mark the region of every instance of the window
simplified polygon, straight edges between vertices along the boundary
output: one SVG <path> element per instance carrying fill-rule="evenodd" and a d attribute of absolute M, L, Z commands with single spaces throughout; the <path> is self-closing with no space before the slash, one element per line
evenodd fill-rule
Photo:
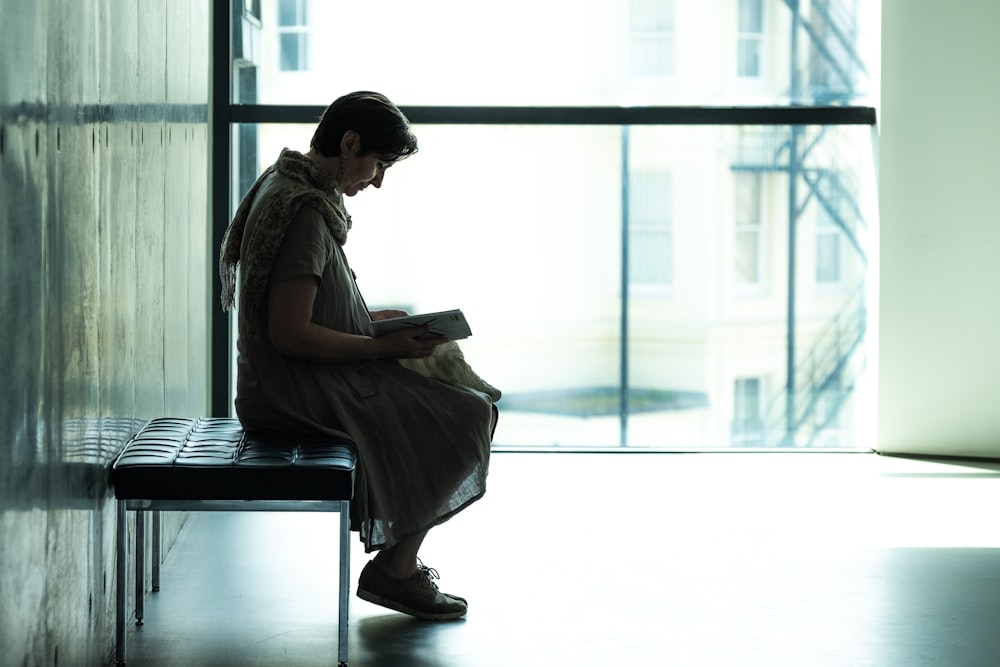
<path fill-rule="evenodd" d="M 629 278 L 632 286 L 669 286 L 673 280 L 672 193 L 672 178 L 669 172 L 639 172 L 631 174 L 629 193 L 629 247 L 630 251 Z"/>
<path fill-rule="evenodd" d="M 735 254 L 735 278 L 737 286 L 743 288 L 760 286 L 762 278 L 763 230 L 762 198 L 763 174 L 756 172 L 737 172 L 735 185 L 736 195 Z"/>
<path fill-rule="evenodd" d="M 638 77 L 657 77 L 672 76 L 674 72 L 674 9 L 672 0 L 630 0 L 629 9 L 629 74 Z"/>
<path fill-rule="evenodd" d="M 763 444 L 764 440 L 762 390 L 762 383 L 759 377 L 737 378 L 734 383 L 734 406 L 732 428 L 732 445 L 750 446 Z"/>
<path fill-rule="evenodd" d="M 244 0 L 244 15 L 251 16 L 259 20 L 261 19 L 261 0 Z"/>
<path fill-rule="evenodd" d="M 843 35 L 860 57 L 878 42 L 852 41 L 851 24 L 871 27 L 861 11 L 832 11 L 855 0 L 769 1 L 596 0 L 572 4 L 554 0 L 514 0 L 493 6 L 459 1 L 444 3 L 463 29 L 410 0 L 346 3 L 311 0 L 260 0 L 261 26 L 242 20 L 242 30 L 258 29 L 261 48 L 256 81 L 232 68 L 230 124 L 213 128 L 235 157 L 227 181 L 214 169 L 217 224 L 233 217 L 222 200 L 245 188 L 286 147 L 305 150 L 322 111 L 338 93 L 372 88 L 388 94 L 412 118 L 421 153 L 392 170 L 384 187 L 345 202 L 355 221 L 347 253 L 369 304 L 406 304 L 413 313 L 463 307 L 477 334 L 461 345 L 477 372 L 504 390 L 494 447 L 699 449 L 726 446 L 788 446 L 818 442 L 836 410 L 843 444 L 851 445 L 869 428 L 866 411 L 852 412 L 866 368 L 864 343 L 842 350 L 844 401 L 818 409 L 801 377 L 812 362 L 813 335 L 836 328 L 856 284 L 865 288 L 870 216 L 876 213 L 871 113 L 863 123 L 853 102 L 872 88 L 864 70 L 842 107 L 815 100 L 809 85 L 810 45 L 821 35 Z M 817 214 L 823 203 L 840 235 L 842 285 L 829 289 L 816 285 Z M 339 30 L 336 41 L 317 34 L 334 20 L 341 26 L 379 26 L 378 44 L 398 44 L 419 33 L 420 48 L 408 50 L 403 64 L 395 50 L 372 46 L 371 30 Z M 346 53 L 365 53 L 363 67 L 338 68 L 331 88 L 329 67 Z M 737 36 L 744 40 L 741 71 L 759 78 L 737 76 Z M 212 410 L 231 411 L 231 396 L 219 396 Z M 228 384 L 217 363 L 214 387 Z M 470 153 L 489 155 L 468 168 Z M 233 0 L 233 13 L 255 0 Z M 831 172 L 841 173 L 842 188 L 829 181 Z M 791 247 L 785 233 L 793 228 L 798 236 Z"/>
<path fill-rule="evenodd" d="M 303 71 L 309 69 L 308 48 L 309 44 L 308 35 L 307 8 L 307 0 L 278 0 L 278 12 L 279 70 L 284 71 Z"/>
<path fill-rule="evenodd" d="M 738 36 L 737 69 L 738 76 L 744 78 L 760 78 L 762 74 L 763 22 L 763 0 L 739 0 L 738 17 Z"/>
<path fill-rule="evenodd" d="M 817 407 L 814 417 L 817 434 L 816 438 L 812 444 L 816 447 L 838 447 L 842 445 L 842 436 L 843 406 L 849 394 L 842 386 L 842 382 L 839 376 L 833 378 L 820 389 L 817 398 Z"/>
<path fill-rule="evenodd" d="M 816 281 L 818 285 L 835 286 L 842 283 L 843 269 L 843 237 L 841 231 L 824 205 L 820 205 L 817 212 L 816 225 Z"/>

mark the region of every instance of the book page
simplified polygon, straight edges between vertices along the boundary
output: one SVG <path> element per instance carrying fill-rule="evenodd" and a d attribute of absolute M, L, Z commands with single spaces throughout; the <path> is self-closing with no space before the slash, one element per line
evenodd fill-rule
<path fill-rule="evenodd" d="M 464 339 L 472 335 L 464 314 L 460 309 L 379 320 L 373 320 L 372 324 L 375 337 L 403 328 L 412 328 L 430 324 L 431 328 L 428 337 L 441 337 L 452 341 Z"/>

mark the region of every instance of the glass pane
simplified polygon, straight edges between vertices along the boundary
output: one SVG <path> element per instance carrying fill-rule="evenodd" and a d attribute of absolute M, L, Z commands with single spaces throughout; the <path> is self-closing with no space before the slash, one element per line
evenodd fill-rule
<path fill-rule="evenodd" d="M 734 398 L 732 432 L 732 445 L 737 446 L 759 446 L 764 444 L 764 431 L 763 426 L 760 378 L 736 378 L 734 388 Z"/>
<path fill-rule="evenodd" d="M 672 0 L 630 0 L 629 5 L 629 21 L 630 29 L 634 32 L 659 31 L 672 31 L 674 24 L 674 4 Z"/>
<path fill-rule="evenodd" d="M 762 177 L 760 173 L 748 172 L 739 172 L 736 176 L 736 218 L 738 227 L 751 227 L 756 228 L 760 226 L 762 185 Z"/>
<path fill-rule="evenodd" d="M 859 417 L 865 376 L 867 233 L 877 211 L 870 127 L 745 128 L 720 126 L 666 127 L 416 125 L 421 152 L 389 169 L 381 189 L 370 189 L 346 202 L 355 222 L 345 249 L 370 308 L 397 306 L 413 312 L 463 308 L 475 334 L 461 345 L 474 370 L 504 391 L 496 447 L 623 447 L 693 449 L 751 445 L 747 438 L 733 440 L 736 380 L 754 378 L 762 422 L 752 446 L 851 447 L 870 426 Z M 816 235 L 799 233 L 796 249 L 795 338 L 788 341 L 788 232 L 817 218 L 816 172 L 840 173 L 836 194 L 844 210 L 858 213 L 845 223 L 857 244 L 845 244 L 841 264 L 845 289 L 833 293 L 816 289 Z M 749 295 L 732 290 L 737 259 L 737 170 L 758 169 L 762 237 L 768 261 L 757 268 L 768 288 Z M 285 147 L 306 151 L 314 126 L 260 125 L 258 172 Z M 662 177 L 669 174 L 669 194 L 623 205 L 623 155 L 631 179 L 662 195 Z M 631 233 L 626 280 L 670 281 L 670 290 L 623 284 L 623 232 Z M 631 209 L 644 216 L 665 207 L 670 209 L 669 227 L 625 219 Z M 526 156 L 559 156 L 554 168 Z M 799 171 L 789 173 L 789 151 L 798 154 Z M 788 189 L 794 181 L 799 201 L 791 208 Z M 470 162 L 470 146 L 477 157 L 489 146 L 488 158 Z M 748 383 L 741 399 L 747 411 L 752 391 Z M 835 393 L 822 401 L 810 399 L 823 391 Z M 785 361 L 790 353 L 797 362 L 790 372 Z M 759 150 L 774 139 L 772 155 Z"/>
<path fill-rule="evenodd" d="M 284 71 L 297 71 L 303 69 L 301 65 L 302 61 L 301 54 L 302 40 L 300 34 L 296 32 L 280 33 L 281 57 L 280 69 Z"/>
<path fill-rule="evenodd" d="M 761 40 L 754 38 L 740 38 L 739 43 L 738 66 L 738 74 L 742 77 L 759 77 L 761 73 L 761 69 L 760 50 Z"/>
<path fill-rule="evenodd" d="M 671 230 L 672 208 L 672 176 L 667 172 L 632 171 L 629 175 L 629 200 L 628 209 L 630 237 L 629 253 L 630 257 L 629 269 L 633 287 L 645 285 L 650 286 L 669 286 L 672 275 L 672 247 Z"/>
<path fill-rule="evenodd" d="M 630 235 L 630 261 L 629 268 L 632 287 L 649 286 L 670 286 L 672 273 L 672 245 L 669 231 L 657 230 L 641 230 L 633 229 Z"/>
<path fill-rule="evenodd" d="M 336 39 L 316 40 L 308 76 L 286 74 L 282 67 L 277 0 L 264 0 L 257 61 L 261 78 L 261 104 L 325 104 L 349 90 L 379 90 L 401 105 L 458 106 L 576 105 L 591 106 L 648 105 L 828 104 L 832 101 L 873 104 L 872 72 L 877 61 L 879 2 L 827 3 L 768 2 L 767 30 L 759 3 L 740 3 L 729 0 L 653 0 L 626 2 L 619 0 L 510 0 L 500 3 L 437 0 L 432 6 L 410 0 L 385 0 L 375 3 L 310 2 L 308 15 L 293 12 L 296 2 L 281 0 L 281 20 L 323 33 L 331 26 L 377 26 L 377 30 L 355 29 L 337 30 Z M 749 89 L 739 75 L 760 77 L 760 85 Z M 762 35 L 759 42 L 740 45 L 747 32 Z M 363 65 L 351 66 L 352 54 L 363 54 Z"/>
<path fill-rule="evenodd" d="M 739 0 L 739 30 L 743 33 L 761 33 L 763 30 L 763 5 L 762 0 Z"/>
<path fill-rule="evenodd" d="M 835 232 L 828 232 L 817 235 L 817 265 L 816 278 L 818 283 L 829 284 L 839 283 L 840 279 L 841 246 L 839 234 Z"/>
<path fill-rule="evenodd" d="M 289 27 L 299 25 L 298 14 L 299 4 L 300 0 L 277 0 L 278 7 L 277 18 L 279 27 Z M 263 0 L 266 6 L 268 0 Z"/>
<path fill-rule="evenodd" d="M 630 213 L 632 217 L 632 225 L 645 225 L 660 228 L 670 228 L 672 194 L 671 177 L 668 172 L 635 172 L 630 175 Z"/>
<path fill-rule="evenodd" d="M 261 13 L 260 0 L 244 0 L 244 14 L 260 19 L 261 17 Z"/>
<path fill-rule="evenodd" d="M 760 248 L 759 244 L 760 234 L 758 230 L 736 231 L 736 247 L 735 251 L 736 281 L 737 285 L 757 285 L 760 281 Z"/>
<path fill-rule="evenodd" d="M 635 76 L 645 77 L 668 76 L 674 74 L 673 41 L 671 34 L 664 35 L 650 34 L 648 35 L 637 35 L 633 37 L 631 42 L 630 73 Z"/>

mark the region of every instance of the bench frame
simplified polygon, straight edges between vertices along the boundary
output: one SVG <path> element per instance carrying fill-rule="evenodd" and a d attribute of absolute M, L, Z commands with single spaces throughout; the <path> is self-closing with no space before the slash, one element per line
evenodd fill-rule
<path fill-rule="evenodd" d="M 127 637 L 126 627 L 127 556 L 128 530 L 127 511 L 136 512 L 135 607 L 136 625 L 143 625 L 145 582 L 145 511 L 153 511 L 153 525 L 152 546 L 153 552 L 152 589 L 155 593 L 159 589 L 159 556 L 160 546 L 159 511 L 279 511 L 302 512 L 340 512 L 339 565 L 338 661 L 339 667 L 348 667 L 348 613 L 350 586 L 350 501 L 301 501 L 279 500 L 251 501 L 229 500 L 148 500 L 122 499 L 117 501 L 117 553 L 116 564 L 117 592 L 116 665 L 126 665 Z"/>

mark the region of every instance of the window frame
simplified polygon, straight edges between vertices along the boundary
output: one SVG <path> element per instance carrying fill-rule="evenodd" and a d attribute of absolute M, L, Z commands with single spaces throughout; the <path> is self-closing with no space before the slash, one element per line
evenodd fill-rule
<path fill-rule="evenodd" d="M 876 126 L 876 112 L 872 106 L 823 106 L 789 105 L 715 107 L 702 106 L 401 106 L 413 124 L 588 125 L 619 126 L 625 133 L 630 126 L 655 125 L 789 126 L 793 127 L 828 125 L 840 126 L 855 125 Z M 219 248 L 231 215 L 232 189 L 230 157 L 233 145 L 233 126 L 242 123 L 313 124 L 325 108 L 321 105 L 241 104 L 232 102 L 231 90 L 234 62 L 225 47 L 216 47 L 212 54 L 212 99 L 230 101 L 212 104 L 209 109 L 211 133 L 211 185 L 212 247 Z M 212 314 L 211 353 L 211 408 L 213 414 L 228 414 L 231 410 L 230 382 L 231 324 L 229 316 L 220 312 Z M 229 44 L 234 4 L 213 2 L 213 40 L 215 44 Z M 626 290 L 622 296 L 623 303 L 621 340 L 628 340 L 628 296 Z M 213 279 L 213 292 L 218 293 L 221 283 L 216 275 Z M 622 368 L 627 368 L 627 350 L 623 350 Z M 622 391 L 628 391 L 627 376 L 621 383 Z M 789 397 L 794 396 L 795 386 L 787 386 Z M 621 429 L 625 433 L 625 417 L 623 413 Z M 788 352 L 789 358 L 794 358 L 791 343 Z"/>

